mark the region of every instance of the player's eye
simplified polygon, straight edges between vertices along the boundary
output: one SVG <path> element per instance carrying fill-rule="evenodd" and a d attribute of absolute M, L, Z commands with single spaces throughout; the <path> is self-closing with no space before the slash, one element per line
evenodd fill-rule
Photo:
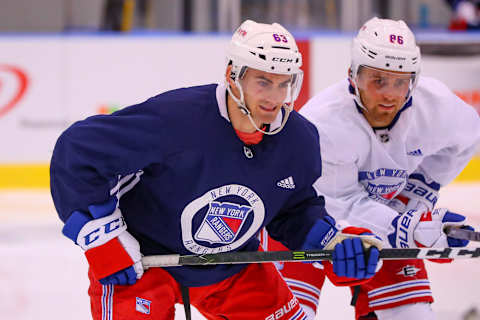
<path fill-rule="evenodd" d="M 264 88 L 267 88 L 270 84 L 269 82 L 262 80 L 260 80 L 256 83 L 258 83 L 258 85 Z"/>
<path fill-rule="evenodd" d="M 374 84 L 376 84 L 378 86 L 382 86 L 386 84 L 386 83 L 385 79 L 381 78 L 376 78 L 373 80 Z"/>
<path fill-rule="evenodd" d="M 286 82 L 284 82 L 279 85 L 280 88 L 284 89 L 289 87 L 290 83 L 290 81 Z"/>
<path fill-rule="evenodd" d="M 408 86 L 409 82 L 409 79 L 397 79 L 395 82 L 395 86 L 400 87 Z"/>

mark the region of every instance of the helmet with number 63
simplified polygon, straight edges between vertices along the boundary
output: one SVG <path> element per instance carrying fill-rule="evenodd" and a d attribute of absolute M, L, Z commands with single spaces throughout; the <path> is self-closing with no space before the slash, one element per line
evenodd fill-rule
<path fill-rule="evenodd" d="M 264 132 L 266 134 L 274 134 L 280 131 L 283 127 L 293 107 L 295 101 L 299 94 L 303 78 L 303 72 L 300 68 L 302 64 L 302 58 L 295 41 L 293 37 L 284 27 L 277 23 L 269 24 L 258 23 L 251 20 L 246 20 L 237 29 L 233 35 L 227 50 L 227 63 L 232 65 L 231 78 L 240 91 L 240 97 L 236 97 L 231 91 L 231 88 L 227 81 L 226 85 L 230 95 L 238 105 L 242 112 L 247 115 L 258 131 Z M 251 68 L 266 72 L 292 76 L 287 98 L 283 106 L 285 112 L 281 127 L 271 132 L 266 132 L 260 129 L 256 126 L 251 118 L 250 112 L 248 108 L 245 104 L 243 90 L 240 81 L 244 75 L 247 68 Z"/>

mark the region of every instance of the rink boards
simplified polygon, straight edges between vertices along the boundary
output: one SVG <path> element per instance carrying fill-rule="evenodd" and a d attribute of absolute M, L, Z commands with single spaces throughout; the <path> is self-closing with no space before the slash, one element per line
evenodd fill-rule
<path fill-rule="evenodd" d="M 158 34 L 122 36 L 106 35 L 10 35 L 0 34 L 0 149 L 5 151 L 0 154 L 0 188 L 47 188 L 49 183 L 48 165 L 55 142 L 61 132 L 73 122 L 94 114 L 109 113 L 122 107 L 140 102 L 156 94 L 175 88 L 221 81 L 225 66 L 225 49 L 230 37 L 223 35 L 200 35 L 194 36 Z M 300 35 L 298 43 L 303 54 L 305 78 L 303 88 L 295 107 L 300 108 L 309 97 L 333 83 L 345 78 L 350 56 L 350 35 L 330 33 Z M 460 56 L 446 56 L 429 54 L 422 57 L 422 74 L 433 76 L 443 81 L 463 99 L 480 111 L 480 84 L 477 79 L 480 72 L 480 55 Z M 457 181 L 480 181 L 480 154 L 467 167 Z M 480 42 L 480 35 L 474 36 L 448 35 L 448 41 Z M 417 37 L 422 41 L 447 41 L 438 35 Z"/>

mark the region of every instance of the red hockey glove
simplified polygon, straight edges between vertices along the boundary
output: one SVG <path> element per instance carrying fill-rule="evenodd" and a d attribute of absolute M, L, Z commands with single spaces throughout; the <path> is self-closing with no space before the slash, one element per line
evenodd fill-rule
<path fill-rule="evenodd" d="M 118 284 L 122 285 L 133 284 L 143 275 L 143 267 L 141 263 L 141 259 L 140 246 L 136 239 L 126 231 L 127 227 L 119 208 L 116 205 L 116 199 L 114 197 L 105 203 L 98 205 L 89 205 L 89 213 L 78 211 L 74 211 L 67 220 L 62 231 L 65 235 L 76 243 L 84 250 L 92 272 L 95 278 L 99 280 L 103 284 Z"/>

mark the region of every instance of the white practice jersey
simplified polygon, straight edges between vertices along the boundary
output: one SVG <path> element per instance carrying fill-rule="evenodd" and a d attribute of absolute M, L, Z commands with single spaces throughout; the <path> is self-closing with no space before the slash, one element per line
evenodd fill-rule
<path fill-rule="evenodd" d="M 387 234 L 392 233 L 391 222 L 399 213 L 387 206 L 388 202 L 401 192 L 411 174 L 421 174 L 428 182 L 439 187 L 447 184 L 453 180 L 467 164 L 480 142 L 480 118 L 474 109 L 459 98 L 442 83 L 432 78 L 421 77 L 415 90 L 411 102 L 406 104 L 390 127 L 380 130 L 374 130 L 366 120 L 355 103 L 349 89 L 348 81 L 342 81 L 315 95 L 299 112 L 316 125 L 320 134 L 322 165 L 322 176 L 319 180 L 318 192 L 325 197 L 327 211 L 338 220 L 343 218 L 353 225 L 370 229 L 382 238 L 388 247 Z"/>

